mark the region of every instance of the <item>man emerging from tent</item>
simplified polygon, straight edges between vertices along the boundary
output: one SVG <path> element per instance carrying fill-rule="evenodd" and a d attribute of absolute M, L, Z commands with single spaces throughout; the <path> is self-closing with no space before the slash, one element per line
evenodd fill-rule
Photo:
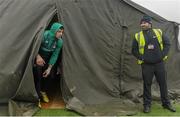
<path fill-rule="evenodd" d="M 44 102 L 48 103 L 49 101 L 49 99 L 46 93 L 46 87 L 47 82 L 46 79 L 50 73 L 53 66 L 56 62 L 58 58 L 58 56 L 62 47 L 63 43 L 62 37 L 64 30 L 64 28 L 62 24 L 58 23 L 54 23 L 51 27 L 50 30 L 46 30 L 44 33 L 40 48 L 37 56 L 36 57 L 33 72 L 34 70 L 34 74 L 35 84 L 36 90 L 40 99 L 39 98 L 39 105 L 37 106 L 41 107 L 40 102 L 40 100 L 41 98 Z"/>

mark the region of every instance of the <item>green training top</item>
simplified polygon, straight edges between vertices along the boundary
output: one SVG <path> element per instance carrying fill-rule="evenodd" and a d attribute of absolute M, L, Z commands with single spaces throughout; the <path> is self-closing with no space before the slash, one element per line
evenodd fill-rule
<path fill-rule="evenodd" d="M 58 56 L 63 44 L 63 42 L 62 38 L 57 39 L 55 36 L 56 32 L 62 27 L 63 27 L 63 25 L 59 23 L 55 23 L 51 26 L 50 30 L 46 30 L 44 33 L 43 38 L 39 51 L 40 55 L 46 56 L 46 57 L 50 55 L 51 55 L 49 60 L 48 64 L 53 65 L 56 63 Z"/>

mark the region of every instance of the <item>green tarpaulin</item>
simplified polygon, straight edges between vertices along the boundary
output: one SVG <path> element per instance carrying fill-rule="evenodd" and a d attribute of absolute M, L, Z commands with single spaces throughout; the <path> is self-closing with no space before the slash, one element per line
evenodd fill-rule
<path fill-rule="evenodd" d="M 64 42 L 62 55 L 63 77 L 61 84 L 61 91 L 67 108 L 74 110 L 84 115 L 131 115 L 136 113 L 138 108 L 141 107 L 142 91 L 142 85 L 141 70 L 131 53 L 131 45 L 134 33 L 140 31 L 139 22 L 143 15 L 146 14 L 150 15 L 153 19 L 153 27 L 162 29 L 170 39 L 171 47 L 169 54 L 169 59 L 166 65 L 168 72 L 168 85 L 171 99 L 177 99 L 180 94 L 180 74 L 180 54 L 178 48 L 178 24 L 174 22 L 171 22 L 140 6 L 139 6 L 128 0 L 0 0 L 0 74 L 0 115 L 33 115 L 38 109 L 37 104 L 38 98 L 35 89 L 32 69 L 34 58 L 38 51 L 41 41 L 42 35 L 45 29 L 49 24 L 54 16 L 57 15 L 60 22 L 64 25 L 65 29 Z M 157 85 L 154 82 L 153 89 L 153 96 L 158 98 L 159 94 Z"/>

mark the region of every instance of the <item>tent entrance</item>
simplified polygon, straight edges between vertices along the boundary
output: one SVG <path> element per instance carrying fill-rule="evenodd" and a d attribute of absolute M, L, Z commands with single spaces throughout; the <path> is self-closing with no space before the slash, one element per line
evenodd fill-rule
<path fill-rule="evenodd" d="M 46 86 L 47 91 L 48 92 L 46 92 L 48 96 L 50 101 L 47 103 L 41 102 L 42 108 L 49 109 L 60 109 L 65 107 L 65 104 L 62 98 L 62 96 L 60 82 L 62 74 L 62 64 L 61 66 L 62 58 L 62 50 L 59 55 L 59 57 L 57 63 L 56 63 L 51 71 L 51 73 L 48 79 L 47 80 L 47 88 Z M 54 22 L 59 22 L 57 14 L 55 14 L 53 18 L 51 20 L 49 24 L 46 29 L 47 30 L 49 30 L 51 26 Z"/>
<path fill-rule="evenodd" d="M 47 92 L 46 92 L 48 96 L 50 101 L 47 103 L 41 102 L 42 108 L 49 109 L 60 109 L 65 107 L 65 104 L 62 98 L 62 96 L 60 86 L 60 77 L 57 77 L 53 78 L 49 78 L 48 81 Z"/>

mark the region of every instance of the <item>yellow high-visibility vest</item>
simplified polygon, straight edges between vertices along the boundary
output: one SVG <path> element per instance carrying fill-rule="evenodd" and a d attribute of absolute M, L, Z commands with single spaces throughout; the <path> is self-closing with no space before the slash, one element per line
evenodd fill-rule
<path fill-rule="evenodd" d="M 144 54 L 145 40 L 143 33 L 143 31 L 139 31 L 141 32 L 135 34 L 135 38 L 138 43 L 139 51 L 139 52 L 142 56 Z M 163 48 L 162 35 L 162 30 L 160 29 L 153 29 L 154 32 L 158 40 L 160 47 L 161 51 L 163 51 L 164 47 Z M 142 60 L 138 60 L 138 64 L 142 64 L 144 62 Z M 164 61 L 167 60 L 168 56 L 165 56 L 163 59 Z"/>

